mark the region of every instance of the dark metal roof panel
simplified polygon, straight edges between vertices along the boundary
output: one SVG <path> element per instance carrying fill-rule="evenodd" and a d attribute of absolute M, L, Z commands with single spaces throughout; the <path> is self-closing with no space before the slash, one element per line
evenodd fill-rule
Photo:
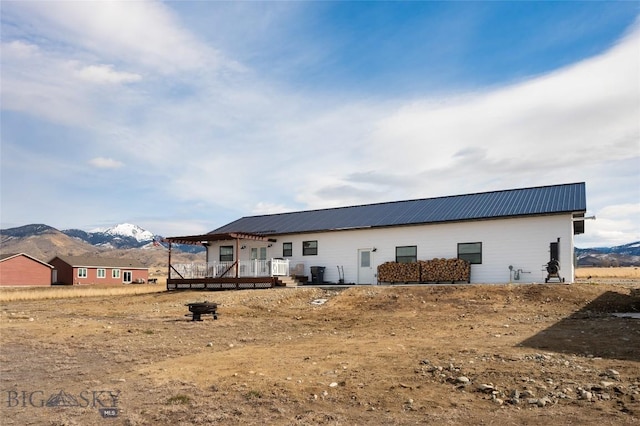
<path fill-rule="evenodd" d="M 401 201 L 356 206 L 245 217 L 237 220 L 215 230 L 210 233 L 243 232 L 270 235 L 358 228 L 396 226 L 520 216 L 541 215 L 569 212 L 586 212 L 585 183 L 568 184 L 537 187 L 433 198 Z"/>

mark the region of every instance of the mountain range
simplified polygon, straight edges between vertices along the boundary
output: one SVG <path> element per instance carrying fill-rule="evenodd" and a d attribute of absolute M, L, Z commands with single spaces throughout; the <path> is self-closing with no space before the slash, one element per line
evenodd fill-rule
<path fill-rule="evenodd" d="M 582 248 L 575 248 L 575 252 L 578 260 L 578 266 L 593 266 L 598 267 L 621 266 L 640 266 L 640 241 L 618 246 L 610 247 Z"/>
<path fill-rule="evenodd" d="M 128 258 L 136 259 L 150 268 L 156 268 L 159 272 L 166 270 L 168 258 L 166 244 L 161 243 L 163 237 L 152 233 L 132 224 L 120 224 L 109 228 L 93 230 L 89 232 L 77 229 L 60 230 L 44 224 L 32 224 L 19 227 L 0 230 L 0 254 L 15 253 L 26 253 L 40 260 L 47 262 L 56 256 L 69 256 L 90 255 L 99 257 Z M 204 248 L 199 246 L 172 244 L 172 259 L 179 263 L 204 262 Z"/>
<path fill-rule="evenodd" d="M 61 232 L 71 237 L 79 239 L 99 247 L 122 249 L 123 248 L 141 248 L 153 243 L 153 241 L 162 239 L 162 237 L 145 230 L 135 225 L 124 223 L 110 228 L 98 229 L 88 232 L 77 229 L 62 230 Z"/>
<path fill-rule="evenodd" d="M 0 253 L 12 253 L 23 252 L 45 261 L 49 260 L 57 255 L 95 254 L 99 256 L 133 257 L 148 265 L 166 265 L 166 248 L 161 242 L 163 237 L 132 224 L 124 223 L 112 227 L 85 231 L 77 229 L 60 230 L 44 224 L 34 224 L 0 230 Z M 612 247 L 575 248 L 578 266 L 594 266 L 598 267 L 619 266 L 640 266 L 640 241 Z M 178 257 L 181 253 L 185 259 L 195 258 L 203 261 L 204 248 L 200 246 L 174 244 L 172 248 Z"/>
<path fill-rule="evenodd" d="M 89 231 L 85 231 L 77 229 L 58 230 L 50 226 L 42 224 L 32 224 L 19 227 L 0 230 L 1 241 L 3 244 L 17 238 L 26 238 L 53 232 L 59 232 L 77 240 L 82 241 L 98 248 L 111 249 L 123 249 L 146 248 L 157 246 L 154 242 L 161 242 L 164 237 L 152 233 L 136 225 L 126 223 L 122 223 L 109 228 L 102 228 Z M 199 246 L 179 245 L 173 245 L 173 247 L 184 252 L 198 253 L 205 250 Z"/>

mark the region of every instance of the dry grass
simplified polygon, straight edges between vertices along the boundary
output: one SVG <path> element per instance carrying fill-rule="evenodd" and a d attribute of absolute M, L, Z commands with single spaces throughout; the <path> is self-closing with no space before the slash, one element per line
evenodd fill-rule
<path fill-rule="evenodd" d="M 583 267 L 579 268 L 576 268 L 576 279 L 601 278 L 624 278 L 629 279 L 640 278 L 640 267 L 635 267 Z"/>
<path fill-rule="evenodd" d="M 110 286 L 59 286 L 43 287 L 21 288 L 16 287 L 0 289 L 0 302 L 6 302 L 30 300 L 42 300 L 93 297 L 132 295 L 160 292 L 165 290 L 167 286 L 160 284 L 160 279 L 158 284 L 136 285 Z"/>
<path fill-rule="evenodd" d="M 601 284 L 597 281 L 589 284 L 377 286 L 361 286 L 339 291 L 308 287 L 229 291 L 171 291 L 144 295 L 5 302 L 0 310 L 1 425 L 222 425 L 226 426 L 305 425 L 412 425 L 425 424 L 546 426 L 556 424 L 617 426 L 640 425 L 639 373 L 640 335 L 637 320 L 610 316 L 612 312 L 640 311 L 640 301 L 628 293 L 639 283 Z M 185 303 L 213 299 L 220 307 L 220 318 L 192 322 Z M 35 407 L 31 403 L 63 392 L 77 396 L 79 406 Z M 110 405 L 109 393 L 118 394 L 118 419 L 103 419 L 98 409 Z M 82 395 L 96 396 L 105 395 L 84 408 Z M 589 387 L 592 400 L 584 399 L 582 389 Z M 516 398 L 527 390 L 533 397 Z M 457 382 L 462 376 L 470 381 L 465 385 Z M 480 388 L 489 384 L 490 395 Z"/>
<path fill-rule="evenodd" d="M 0 303 L 5 302 L 35 300 L 45 300 L 75 298 L 134 295 L 161 292 L 166 289 L 166 276 L 157 276 L 157 284 L 110 286 L 60 286 L 23 288 L 19 287 L 0 288 Z M 576 269 L 576 279 L 640 279 L 640 267 L 582 267 Z"/>

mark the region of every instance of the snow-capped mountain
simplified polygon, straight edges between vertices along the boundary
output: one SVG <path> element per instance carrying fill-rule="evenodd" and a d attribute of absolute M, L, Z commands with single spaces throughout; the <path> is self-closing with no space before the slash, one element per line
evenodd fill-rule
<path fill-rule="evenodd" d="M 136 225 L 128 223 L 123 223 L 107 228 L 99 228 L 88 232 L 77 229 L 62 230 L 61 232 L 69 236 L 89 243 L 102 248 L 113 249 L 131 249 L 135 248 L 148 249 L 155 247 L 154 241 L 161 241 L 163 237 L 146 230 Z M 174 247 L 179 250 L 191 253 L 198 253 L 204 251 L 204 248 L 200 246 L 182 245 L 175 244 Z"/>
<path fill-rule="evenodd" d="M 117 236 L 130 238 L 134 238 L 136 241 L 147 243 L 154 240 L 154 234 L 136 225 L 128 223 L 122 223 L 109 228 L 102 228 L 96 229 L 91 231 L 91 233 L 100 233 L 117 237 Z"/>
<path fill-rule="evenodd" d="M 147 246 L 151 246 L 153 241 L 162 238 L 136 225 L 124 223 L 112 227 L 95 229 L 88 232 L 76 229 L 62 230 L 63 233 L 69 236 L 89 243 L 95 246 L 118 249 L 141 248 Z"/>

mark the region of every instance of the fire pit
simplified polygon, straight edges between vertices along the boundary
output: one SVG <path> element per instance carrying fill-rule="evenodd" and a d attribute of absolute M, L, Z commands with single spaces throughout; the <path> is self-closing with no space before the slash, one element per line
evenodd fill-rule
<path fill-rule="evenodd" d="M 217 304 L 211 302 L 205 301 L 203 302 L 189 303 L 184 306 L 189 306 L 189 310 L 192 314 L 192 321 L 202 321 L 201 316 L 203 314 L 212 314 L 214 320 L 217 320 L 218 316 L 217 311 Z"/>

